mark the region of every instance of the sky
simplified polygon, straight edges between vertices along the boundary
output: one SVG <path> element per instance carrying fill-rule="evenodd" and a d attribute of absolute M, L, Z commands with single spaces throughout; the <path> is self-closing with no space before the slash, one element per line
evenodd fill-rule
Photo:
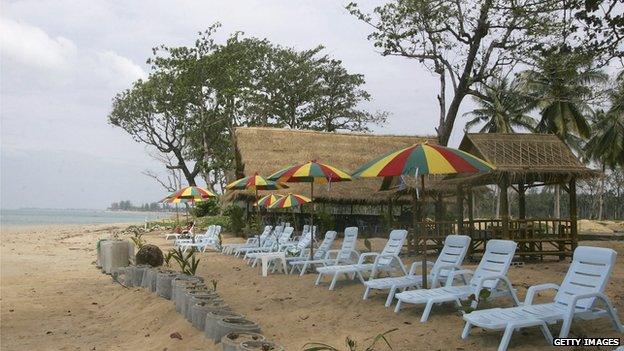
<path fill-rule="evenodd" d="M 242 31 L 249 37 L 267 38 L 275 43 L 303 50 L 322 44 L 326 47 L 325 53 L 342 61 L 349 72 L 365 74 L 367 88 L 374 100 L 365 106 L 371 110 L 384 110 L 391 113 L 387 125 L 373 128 L 376 133 L 393 134 L 434 135 L 438 117 L 436 78 L 419 63 L 407 59 L 382 57 L 367 39 L 371 28 L 352 17 L 343 7 L 346 3 L 333 0 L 311 1 L 85 1 L 8 1 L 1 3 L 0 17 L 0 207 L 81 208 L 102 209 L 119 200 L 129 199 L 135 203 L 152 202 L 162 198 L 164 190 L 153 180 L 140 173 L 145 170 L 162 172 L 162 166 L 148 157 L 144 144 L 135 143 L 125 131 L 107 124 L 112 97 L 149 73 L 146 62 L 152 47 L 162 44 L 170 46 L 192 45 L 198 32 L 217 22 L 223 23 L 217 36 L 222 42 L 233 31 Z M 450 146 L 458 145 L 466 118 L 459 117 Z M 362 1 L 363 8 L 371 8 L 381 1 Z"/>

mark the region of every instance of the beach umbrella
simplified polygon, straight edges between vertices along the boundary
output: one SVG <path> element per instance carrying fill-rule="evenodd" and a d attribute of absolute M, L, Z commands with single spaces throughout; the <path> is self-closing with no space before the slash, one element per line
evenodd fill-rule
<path fill-rule="evenodd" d="M 332 166 L 318 162 L 314 160 L 309 162 L 285 168 L 274 173 L 267 178 L 270 180 L 287 183 L 294 182 L 303 182 L 310 183 L 310 201 L 314 202 L 314 184 L 326 184 L 334 182 L 351 181 L 352 177 L 346 172 Z M 313 203 L 311 214 L 311 228 L 314 228 L 314 219 L 315 207 Z M 313 251 L 313 244 L 314 240 L 310 241 L 310 259 L 312 259 Z"/>
<path fill-rule="evenodd" d="M 288 188 L 285 184 L 266 179 L 256 173 L 254 175 L 241 178 L 230 183 L 225 186 L 226 190 L 253 190 L 255 198 L 256 203 L 259 201 L 258 196 L 258 190 L 275 190 L 279 189 Z M 256 207 L 257 213 L 260 214 L 258 207 Z"/>
<path fill-rule="evenodd" d="M 288 195 L 282 197 L 269 206 L 270 209 L 276 209 L 291 208 L 299 206 L 303 204 L 313 201 L 309 198 L 301 195 L 289 193 Z"/>
<path fill-rule="evenodd" d="M 421 177 L 421 191 L 424 197 L 425 184 L 424 176 L 430 174 L 482 173 L 492 171 L 495 167 L 486 161 L 460 150 L 438 145 L 428 144 L 428 142 L 422 142 L 400 150 L 391 152 L 367 163 L 351 174 L 355 177 L 387 177 L 408 176 Z M 423 287 L 427 287 L 426 272 L 426 238 L 424 241 L 422 271 Z M 415 203 L 412 216 L 415 216 Z"/>
<path fill-rule="evenodd" d="M 189 203 L 193 204 L 197 202 L 207 201 L 211 198 L 217 197 L 217 195 L 211 191 L 207 189 L 201 187 L 195 186 L 188 186 L 177 191 L 171 194 L 164 198 L 161 202 L 165 203 L 169 203 L 176 204 L 176 221 L 178 221 L 178 217 L 177 206 L 178 203 Z"/>
<path fill-rule="evenodd" d="M 255 203 L 255 206 L 264 207 L 264 208 L 268 208 L 273 204 L 280 199 L 284 197 L 283 195 L 275 194 L 270 194 L 262 197 Z"/>

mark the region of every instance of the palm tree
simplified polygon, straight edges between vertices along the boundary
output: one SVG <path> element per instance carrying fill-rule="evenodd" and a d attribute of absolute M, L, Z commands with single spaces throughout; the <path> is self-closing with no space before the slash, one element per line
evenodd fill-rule
<path fill-rule="evenodd" d="M 608 78 L 606 74 L 592 67 L 593 60 L 590 56 L 574 54 L 564 49 L 555 49 L 547 52 L 536 60 L 534 68 L 520 73 L 518 79 L 520 89 L 539 111 L 541 117 L 535 131 L 555 134 L 570 147 L 578 152 L 582 150 L 582 141 L 590 136 L 590 125 L 587 118 L 591 110 L 588 105 L 588 101 L 593 97 L 593 85 L 606 82 Z M 560 217 L 560 188 L 555 186 L 555 217 Z"/>
<path fill-rule="evenodd" d="M 608 111 L 599 110 L 595 113 L 594 120 L 592 127 L 592 135 L 585 147 L 585 151 L 586 157 L 590 160 L 596 161 L 601 167 L 604 175 L 606 168 L 613 169 L 619 166 L 624 166 L 624 71 L 621 71 L 616 81 L 616 87 L 609 92 L 609 96 L 611 105 Z M 602 219 L 603 211 L 603 200 L 605 188 L 605 176 L 602 177 L 599 198 L 598 219 Z"/>
<path fill-rule="evenodd" d="M 464 115 L 475 117 L 466 123 L 465 130 L 467 131 L 478 124 L 484 123 L 479 133 L 514 133 L 516 127 L 527 129 L 531 131 L 535 128 L 536 122 L 532 117 L 527 114 L 530 110 L 531 106 L 527 100 L 517 90 L 517 86 L 511 83 L 505 78 L 493 80 L 493 85 L 489 86 L 485 86 L 482 92 L 483 96 L 476 99 L 479 107 Z"/>

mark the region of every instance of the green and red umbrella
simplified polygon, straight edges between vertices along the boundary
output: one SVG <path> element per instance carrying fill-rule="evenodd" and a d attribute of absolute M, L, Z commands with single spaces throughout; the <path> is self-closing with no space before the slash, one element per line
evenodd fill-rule
<path fill-rule="evenodd" d="M 283 195 L 274 194 L 270 194 L 262 197 L 255 203 L 255 205 L 261 207 L 268 208 L 280 199 L 284 197 Z"/>
<path fill-rule="evenodd" d="M 249 189 L 258 190 L 273 190 L 287 188 L 289 187 L 287 185 L 272 181 L 268 180 L 261 176 L 256 173 L 254 175 L 242 178 L 232 182 L 225 186 L 227 190 L 245 190 Z"/>
<path fill-rule="evenodd" d="M 314 184 L 325 184 L 334 182 L 351 181 L 352 177 L 348 173 L 333 166 L 321 163 L 314 160 L 309 162 L 285 168 L 278 171 L 269 176 L 268 179 L 275 181 L 288 183 L 291 182 L 305 182 L 310 183 L 310 201 L 314 202 Z M 315 209 L 313 203 L 311 214 L 311 228 L 314 228 L 314 217 Z M 313 256 L 313 244 L 314 240 L 310 241 L 310 260 Z"/>
<path fill-rule="evenodd" d="M 370 161 L 352 173 L 354 177 L 376 177 L 421 176 L 421 187 L 423 195 L 425 188 L 424 176 L 429 174 L 483 173 L 492 171 L 495 167 L 486 161 L 464 151 L 443 146 L 430 144 L 425 141 L 400 150 L 394 151 Z M 426 274 L 426 238 L 423 250 L 422 278 L 424 289 L 427 285 Z M 413 210 L 414 222 L 416 222 L 416 201 L 414 197 L 414 206 Z"/>
<path fill-rule="evenodd" d="M 190 186 L 181 189 L 166 197 L 162 202 L 169 203 L 183 203 L 188 202 L 193 203 L 198 202 L 205 201 L 213 197 L 217 197 L 217 195 L 211 191 L 197 186 Z"/>
<path fill-rule="evenodd" d="M 313 201 L 309 198 L 301 195 L 289 193 L 288 195 L 282 197 L 269 206 L 270 209 L 279 209 L 296 207 L 301 205 Z"/>

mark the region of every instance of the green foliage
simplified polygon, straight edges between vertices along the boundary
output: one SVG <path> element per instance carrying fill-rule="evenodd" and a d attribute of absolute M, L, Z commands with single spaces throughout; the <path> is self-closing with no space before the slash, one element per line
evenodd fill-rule
<path fill-rule="evenodd" d="M 232 225 L 231 223 L 231 219 L 229 216 L 221 215 L 216 215 L 212 216 L 209 216 L 197 218 L 195 221 L 197 227 L 202 228 L 206 228 L 212 225 L 218 225 L 222 227 L 222 230 L 226 231 L 231 230 Z"/>
<path fill-rule="evenodd" d="M 366 252 L 372 252 L 372 244 L 368 238 L 366 238 L 364 239 L 364 243 L 366 250 Z"/>
<path fill-rule="evenodd" d="M 319 212 L 315 215 L 315 225 L 318 225 L 319 230 L 318 230 L 317 234 L 326 232 L 328 230 L 334 230 L 335 228 L 335 217 L 331 214 L 327 212 L 323 211 Z"/>
<path fill-rule="evenodd" d="M 392 350 L 392 346 L 386 336 L 389 334 L 398 330 L 398 328 L 394 328 L 379 334 L 372 338 L 372 341 L 369 345 L 362 350 L 367 351 L 374 351 L 375 347 L 378 342 L 383 341 L 387 347 Z M 324 343 L 314 342 L 306 343 L 303 347 L 303 351 L 341 351 L 340 349 Z M 346 351 L 357 351 L 358 347 L 357 342 L 349 337 L 347 337 L 345 341 Z M 370 340 L 371 338 L 368 338 L 364 340 Z"/>
<path fill-rule="evenodd" d="M 238 235 L 242 234 L 245 223 L 244 219 L 245 211 L 244 209 L 236 205 L 233 204 L 226 207 L 223 212 L 225 216 L 229 216 L 229 222 L 230 226 L 229 228 L 234 234 Z"/>
<path fill-rule="evenodd" d="M 174 256 L 174 249 L 170 250 L 164 255 L 163 259 L 166 267 L 169 268 L 171 267 L 170 262 L 170 261 Z"/>
<path fill-rule="evenodd" d="M 217 290 L 218 281 L 216 279 L 212 279 L 211 281 L 212 289 L 215 293 Z"/>
<path fill-rule="evenodd" d="M 194 207 L 190 211 L 191 215 L 195 217 L 215 216 L 219 214 L 220 210 L 218 200 L 214 199 L 211 199 L 207 201 L 203 201 L 196 203 Z"/>
<path fill-rule="evenodd" d="M 196 272 L 200 259 L 195 258 L 195 248 L 191 248 L 186 254 L 181 248 L 177 248 L 179 249 L 172 250 L 172 256 L 177 263 L 178 263 L 183 274 L 194 276 Z"/>
<path fill-rule="evenodd" d="M 461 315 L 475 311 L 479 307 L 483 308 L 487 308 L 485 303 L 491 294 L 490 290 L 486 289 L 482 289 L 479 293 L 479 299 L 477 300 L 476 296 L 473 294 L 470 295 L 467 300 L 460 301 L 460 306 L 456 307 L 458 311 Z M 474 301 L 480 304 L 475 309 L 471 306 Z"/>

